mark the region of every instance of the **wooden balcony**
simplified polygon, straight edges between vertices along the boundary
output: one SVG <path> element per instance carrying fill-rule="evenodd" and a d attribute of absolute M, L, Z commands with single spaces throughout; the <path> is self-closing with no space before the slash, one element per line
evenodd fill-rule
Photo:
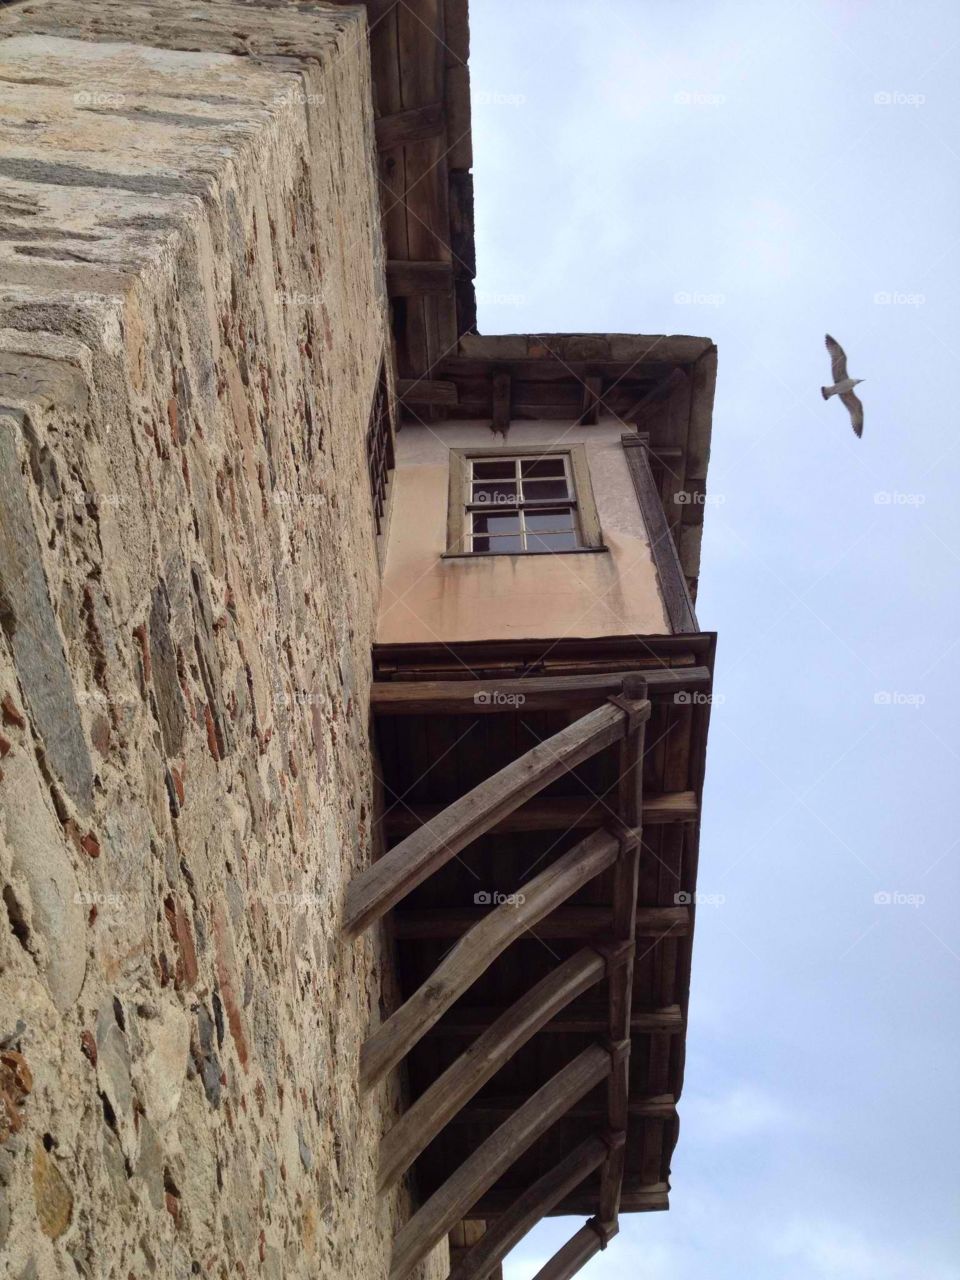
<path fill-rule="evenodd" d="M 409 1105 L 381 1141 L 379 1184 L 384 1192 L 408 1176 L 417 1209 L 395 1239 L 390 1280 L 403 1280 L 444 1236 L 459 1231 L 451 1276 L 464 1280 L 494 1276 L 503 1257 L 538 1220 L 549 1214 L 590 1214 L 589 1221 L 541 1274 L 541 1280 L 570 1276 L 617 1232 L 620 1212 L 666 1208 L 681 1086 L 700 796 L 712 652 L 710 637 L 692 637 L 686 658 L 673 650 L 633 668 L 592 670 L 506 674 L 487 679 L 464 665 L 461 679 L 429 679 L 429 672 L 396 669 L 373 686 L 372 711 L 383 797 L 379 824 L 383 854 L 350 885 L 345 906 L 344 931 L 354 937 L 384 921 L 395 959 L 397 1001 L 372 1028 L 361 1055 L 361 1084 L 372 1090 L 396 1067 L 402 1070 Z"/>

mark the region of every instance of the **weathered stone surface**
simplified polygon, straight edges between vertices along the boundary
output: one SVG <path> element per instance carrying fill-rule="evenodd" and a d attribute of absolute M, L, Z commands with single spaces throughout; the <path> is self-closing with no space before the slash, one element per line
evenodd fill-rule
<path fill-rule="evenodd" d="M 356 1058 L 379 994 L 376 944 L 342 945 L 337 916 L 346 882 L 371 852 L 354 814 L 373 805 L 367 698 L 378 577 L 363 436 L 388 326 L 380 272 L 379 210 L 363 8 L 281 4 L 35 0 L 0 12 L 0 372 L 4 553 L 24 580 L 0 598 L 0 684 L 23 723 L 4 721 L 0 810 L 0 921 L 0 1005 L 25 1021 L 22 1050 L 34 1075 L 8 1183 L 10 1275 L 35 1267 L 42 1279 L 207 1275 L 383 1278 L 403 1196 L 385 1203 L 374 1190 L 378 1140 L 394 1098 L 359 1099 Z M 12 625 L 22 615 L 48 638 L 28 655 Z M 43 1207 L 35 1210 L 34 1151 Z"/>

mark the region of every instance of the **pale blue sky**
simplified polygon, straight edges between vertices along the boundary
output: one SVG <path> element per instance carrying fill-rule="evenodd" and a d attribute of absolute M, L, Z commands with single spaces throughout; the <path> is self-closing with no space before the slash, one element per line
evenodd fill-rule
<path fill-rule="evenodd" d="M 481 331 L 614 331 L 710 335 L 721 351 L 698 615 L 720 635 L 699 886 L 726 901 L 698 911 L 687 1069 L 670 1213 L 626 1216 L 619 1239 L 581 1274 L 665 1280 L 955 1280 L 960 1276 L 957 1037 L 960 969 L 958 785 L 960 520 L 956 495 L 960 456 L 955 390 L 960 337 L 960 6 L 944 3 L 644 3 L 631 0 L 470 0 Z M 863 441 L 855 440 L 842 407 L 818 396 L 828 373 L 825 330 L 845 344 L 867 413 Z M 546 1223 L 507 1262 L 507 1280 L 526 1280 L 579 1223 Z M 882 892 L 923 901 L 874 903 Z"/>

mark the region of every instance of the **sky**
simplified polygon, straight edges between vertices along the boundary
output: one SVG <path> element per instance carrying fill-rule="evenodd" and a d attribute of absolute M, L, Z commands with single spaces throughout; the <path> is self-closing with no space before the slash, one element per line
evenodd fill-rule
<path fill-rule="evenodd" d="M 722 901 L 698 910 L 680 1143 L 674 1156 L 670 1212 L 624 1216 L 619 1238 L 580 1273 L 589 1280 L 919 1280 L 960 1279 L 960 1072 L 957 1068 L 960 961 L 960 831 L 957 824 L 960 631 L 960 437 L 955 393 L 960 327 L 960 6 L 944 3 L 571 0 L 471 0 L 471 62 L 480 331 L 686 333 L 714 338 L 720 356 L 698 610 L 701 627 L 720 633 L 700 857 L 700 892 Z M 842 405 L 818 394 L 830 371 L 822 337 L 829 331 L 844 345 L 866 409 L 863 439 L 856 440 Z M 506 1261 L 505 1280 L 528 1280 L 581 1222 L 543 1222 Z"/>

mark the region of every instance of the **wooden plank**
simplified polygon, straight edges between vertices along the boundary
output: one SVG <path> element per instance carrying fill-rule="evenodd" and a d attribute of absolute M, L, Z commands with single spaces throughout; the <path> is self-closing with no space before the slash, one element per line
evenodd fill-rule
<path fill-rule="evenodd" d="M 444 135 L 446 124 L 443 103 L 439 101 L 382 116 L 375 123 L 376 140 L 379 150 L 386 150 L 410 142 L 438 137 Z"/>
<path fill-rule="evenodd" d="M 590 1137 L 581 1143 L 562 1160 L 520 1195 L 510 1209 L 488 1228 L 478 1242 L 458 1260 L 448 1280 L 487 1280 L 512 1248 L 561 1200 L 578 1186 L 602 1161 L 607 1149 L 600 1137 Z"/>
<path fill-rule="evenodd" d="M 533 1280 L 569 1280 L 606 1245 L 605 1239 L 595 1228 L 592 1222 L 587 1222 L 537 1273 Z"/>
<path fill-rule="evenodd" d="M 457 403 L 458 394 L 456 386 L 453 382 L 423 378 L 415 379 L 399 379 L 397 385 L 398 398 L 405 403 L 435 405 L 451 405 Z"/>
<path fill-rule="evenodd" d="M 472 714 L 512 713 L 570 709 L 582 704 L 598 704 L 609 696 L 620 692 L 624 680 L 631 672 L 618 671 L 598 674 L 590 672 L 574 676 L 537 676 L 472 680 L 375 681 L 371 689 L 371 708 L 375 715 Z M 708 668 L 700 666 L 665 667 L 643 670 L 650 697 L 672 699 L 676 694 L 708 689 L 712 680 Z"/>
<path fill-rule="evenodd" d="M 541 1034 L 604 1034 L 607 1030 L 609 1015 L 608 1004 L 597 1003 L 569 1009 L 554 1018 L 541 1029 Z M 435 1037 L 445 1036 L 473 1038 L 481 1034 L 500 1015 L 500 1008 L 491 1006 L 469 1006 L 455 1009 L 428 1033 Z M 684 1027 L 683 1013 L 679 1005 L 671 1005 L 662 1008 L 648 1011 L 633 1010 L 630 1025 L 631 1035 L 659 1032 L 666 1034 L 682 1034 Z"/>
<path fill-rule="evenodd" d="M 389 1280 L 404 1280 L 418 1263 L 428 1254 L 458 1220 L 464 1217 L 482 1194 L 548 1129 L 575 1103 L 605 1078 L 610 1066 L 609 1054 L 596 1044 L 587 1049 L 538 1089 L 520 1109 L 477 1148 L 411 1218 L 395 1238 Z"/>
<path fill-rule="evenodd" d="M 370 1088 L 410 1051 L 420 1038 L 518 936 L 531 928 L 595 876 L 613 864 L 620 849 L 618 838 L 605 831 L 597 831 L 584 839 L 523 886 L 515 902 L 505 901 L 482 918 L 455 944 L 425 983 L 366 1040 L 360 1053 L 360 1077 L 363 1088 Z"/>
<path fill-rule="evenodd" d="M 601 403 L 603 380 L 599 374 L 589 374 L 583 380 L 581 403 L 581 412 L 579 420 L 580 425 L 594 425 L 598 422 Z"/>
<path fill-rule="evenodd" d="M 512 386 L 510 374 L 502 370 L 493 372 L 491 380 L 492 426 L 494 432 L 505 434 L 510 426 L 511 418 L 511 412 Z"/>
<path fill-rule="evenodd" d="M 668 1187 L 666 1183 L 645 1184 L 629 1175 L 625 1180 L 621 1201 L 621 1212 L 634 1212 L 664 1210 L 668 1208 Z M 471 1209 L 471 1216 L 492 1221 L 509 1212 L 518 1195 L 523 1194 L 524 1186 L 501 1182 L 484 1194 Z M 597 1190 L 595 1181 L 591 1179 L 556 1205 L 551 1216 L 575 1216 L 594 1212 L 596 1204 Z"/>
<path fill-rule="evenodd" d="M 393 934 L 399 940 L 436 939 L 454 939 L 462 936 L 487 914 L 482 908 L 471 909 L 467 908 L 451 909 L 436 908 L 396 912 L 393 921 Z M 536 930 L 537 937 L 547 940 L 557 938 L 574 938 L 586 941 L 609 939 L 612 921 L 610 908 L 601 906 L 561 907 L 539 923 Z M 637 908 L 636 937 L 650 939 L 676 933 L 680 937 L 690 931 L 689 908 L 685 906 Z"/>
<path fill-rule="evenodd" d="M 419 1154 L 490 1078 L 546 1023 L 578 996 L 588 990 L 606 974 L 606 961 L 592 948 L 583 948 L 535 985 L 487 1027 L 477 1040 L 438 1077 L 397 1122 L 381 1141 L 379 1157 L 378 1189 L 383 1190 L 392 1186 Z"/>
<path fill-rule="evenodd" d="M 537 797 L 506 816 L 491 829 L 492 834 L 593 828 L 601 824 L 614 808 L 611 799 L 598 799 L 590 795 L 583 797 Z M 695 821 L 700 811 L 696 793 L 692 791 L 679 791 L 675 793 L 645 796 L 642 808 L 643 826 L 653 826 Z M 434 820 L 442 810 L 443 806 L 429 805 L 405 805 L 402 810 L 395 809 L 384 819 L 384 826 L 392 839 L 399 838 Z"/>
<path fill-rule="evenodd" d="M 645 442 L 642 437 L 627 434 L 621 437 L 635 490 L 647 532 L 669 621 L 674 634 L 698 631 L 698 626 L 678 553 L 651 470 Z"/>
<path fill-rule="evenodd" d="M 388 292 L 391 297 L 414 297 L 427 294 L 444 294 L 453 289 L 453 270 L 449 262 L 423 261 L 408 261 L 388 260 L 386 264 L 386 276 Z"/>
<path fill-rule="evenodd" d="M 430 825 L 418 829 L 352 881 L 346 895 L 344 929 L 348 936 L 355 936 L 391 908 L 411 890 L 506 815 L 548 785 L 622 736 L 627 715 L 622 709 L 608 702 L 539 744 L 449 805 Z M 637 703 L 637 715 L 650 716 L 650 702 Z"/>
<path fill-rule="evenodd" d="M 454 1126 L 480 1126 L 497 1125 L 514 1112 L 523 1100 L 512 1096 L 486 1098 L 466 1106 L 450 1119 L 450 1124 Z M 671 1093 L 634 1099 L 628 1103 L 628 1114 L 630 1119 L 648 1119 L 673 1120 L 676 1116 L 676 1101 Z M 566 1118 L 595 1120 L 600 1128 L 605 1128 L 603 1123 L 607 1115 L 606 1101 L 599 1103 L 582 1102 L 570 1108 Z"/>
<path fill-rule="evenodd" d="M 611 1043 L 621 1046 L 621 1051 L 615 1056 L 608 1081 L 607 1124 L 609 1133 L 626 1135 L 628 1120 L 630 1053 L 630 1029 L 634 967 L 633 962 L 641 844 L 625 845 L 618 858 L 614 875 L 612 938 L 615 943 L 630 942 L 627 961 L 611 973 L 609 984 L 609 1034 Z M 620 748 L 618 800 L 620 820 L 631 828 L 640 826 L 642 815 L 644 728 L 642 724 L 622 741 Z M 603 1166 L 598 1217 L 603 1224 L 615 1223 L 618 1214 L 620 1190 L 626 1159 L 625 1141 L 611 1145 Z M 623 699 L 643 698 L 646 694 L 646 683 L 642 676 L 634 675 L 624 682 Z"/>

